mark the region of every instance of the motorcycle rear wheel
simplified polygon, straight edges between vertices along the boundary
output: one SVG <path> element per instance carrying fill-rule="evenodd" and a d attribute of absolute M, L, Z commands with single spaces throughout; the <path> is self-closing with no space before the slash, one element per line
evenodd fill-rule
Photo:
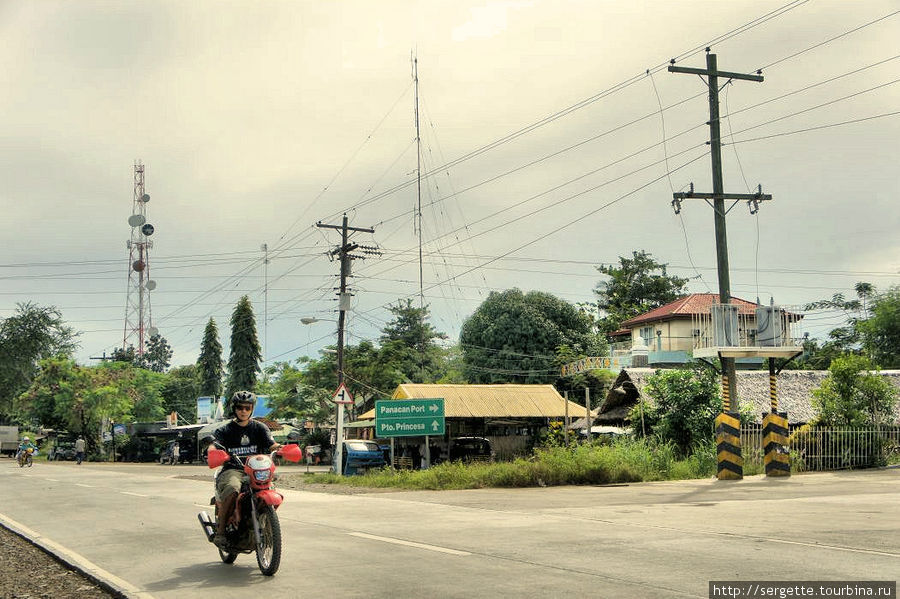
<path fill-rule="evenodd" d="M 256 546 L 256 555 L 259 568 L 264 575 L 271 576 L 276 573 L 280 565 L 282 543 L 280 525 L 275 509 L 271 506 L 266 505 L 258 511 L 258 519 L 260 543 Z"/>
<path fill-rule="evenodd" d="M 239 553 L 233 552 L 227 552 L 220 548 L 218 548 L 219 555 L 222 562 L 226 564 L 232 564 L 236 559 Z"/>

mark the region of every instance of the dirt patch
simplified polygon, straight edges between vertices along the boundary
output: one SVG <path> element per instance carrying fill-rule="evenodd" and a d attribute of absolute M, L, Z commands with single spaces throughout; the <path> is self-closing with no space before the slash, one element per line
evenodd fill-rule
<path fill-rule="evenodd" d="M 59 598 L 84 599 L 112 599 L 120 596 L 109 592 L 78 572 L 61 563 L 37 547 L 0 525 L 0 599 L 55 599 Z"/>

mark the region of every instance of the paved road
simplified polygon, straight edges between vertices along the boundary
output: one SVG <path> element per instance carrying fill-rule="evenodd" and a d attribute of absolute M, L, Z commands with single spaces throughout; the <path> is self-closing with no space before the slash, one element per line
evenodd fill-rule
<path fill-rule="evenodd" d="M 202 467 L 53 463 L 22 470 L 0 459 L 0 516 L 104 575 L 137 598 L 246 598 L 249 591 L 280 597 L 541 597 L 706 597 L 708 580 L 897 580 L 900 565 L 900 469 L 796 476 L 784 481 L 756 477 L 726 484 L 711 480 L 600 487 L 381 493 L 346 495 L 285 491 L 286 501 L 279 511 L 285 540 L 282 568 L 273 579 L 261 576 L 251 555 L 241 556 L 232 567 L 219 563 L 216 552 L 204 539 L 195 515 L 209 499 L 212 482 L 172 478 L 177 474 L 205 472 Z"/>

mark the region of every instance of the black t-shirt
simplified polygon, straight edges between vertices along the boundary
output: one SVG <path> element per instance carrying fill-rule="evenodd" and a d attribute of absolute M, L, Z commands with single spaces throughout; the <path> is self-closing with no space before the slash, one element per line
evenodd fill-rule
<path fill-rule="evenodd" d="M 268 453 L 270 448 L 275 442 L 269 429 L 265 424 L 252 420 L 244 427 L 239 426 L 233 419 L 228 424 L 217 429 L 213 433 L 217 442 L 226 448 L 230 454 L 242 458 L 261 453 Z M 231 461 L 224 463 L 223 469 L 241 469 Z"/>

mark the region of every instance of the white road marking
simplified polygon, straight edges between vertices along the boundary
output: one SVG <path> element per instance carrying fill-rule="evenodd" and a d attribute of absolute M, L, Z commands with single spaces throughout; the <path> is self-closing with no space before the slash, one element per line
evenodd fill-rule
<path fill-rule="evenodd" d="M 78 553 L 74 552 L 16 521 L 0 513 L 0 523 L 14 532 L 23 535 L 39 546 L 44 548 L 60 558 L 65 562 L 101 580 L 131 599 L 153 599 L 152 595 L 92 563 Z"/>
<path fill-rule="evenodd" d="M 193 504 L 194 506 L 202 508 L 210 508 L 213 507 L 208 504 Z"/>
<path fill-rule="evenodd" d="M 472 553 L 442 547 L 392 538 L 379 536 L 356 532 L 346 533 L 353 536 L 395 544 L 407 546 L 459 556 L 467 556 Z"/>
<path fill-rule="evenodd" d="M 135 493 L 129 492 L 120 491 L 120 494 L 131 495 L 129 496 L 145 497 L 149 497 L 149 495 Z"/>
<path fill-rule="evenodd" d="M 57 482 L 61 482 L 58 479 L 46 478 L 47 481 Z"/>
<path fill-rule="evenodd" d="M 91 485 L 80 483 L 75 483 L 77 487 L 78 486 L 88 488 L 96 488 L 92 485 Z"/>

